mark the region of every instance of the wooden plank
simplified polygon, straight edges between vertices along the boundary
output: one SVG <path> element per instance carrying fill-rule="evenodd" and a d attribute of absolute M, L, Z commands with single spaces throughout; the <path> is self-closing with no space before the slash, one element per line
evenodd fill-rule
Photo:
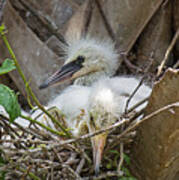
<path fill-rule="evenodd" d="M 130 0 L 104 0 L 100 1 L 98 0 L 103 10 L 105 16 L 113 31 L 115 35 L 115 39 L 117 42 L 119 49 L 120 53 L 122 51 L 129 52 L 130 50 L 141 33 L 146 25 L 154 14 L 161 4 L 163 0 L 134 0 L 136 1 Z M 98 18 L 95 18 L 93 22 L 91 22 L 95 25 L 92 25 L 90 31 L 92 35 L 96 35 L 101 33 L 102 32 L 103 34 L 102 28 L 99 23 L 100 23 Z"/>
<path fill-rule="evenodd" d="M 138 173 L 140 180 L 179 180 L 179 108 L 176 107 L 169 110 L 163 112 L 144 122 L 138 129 L 137 138 L 133 147 L 132 148 L 132 160 L 131 164 L 133 169 L 134 174 Z M 161 81 L 156 83 L 153 89 L 145 114 L 147 115 L 155 111 L 160 108 L 173 103 L 179 102 L 179 70 L 168 69 Z"/>
<path fill-rule="evenodd" d="M 154 60 L 151 67 L 150 68 L 150 72 L 151 72 L 155 73 L 157 68 L 161 63 L 165 55 L 167 49 L 169 45 L 172 38 L 172 2 L 170 1 L 157 12 L 153 17 L 148 25 L 147 25 L 138 42 L 137 55 L 136 62 L 137 66 L 143 69 L 144 69 L 149 65 L 151 53 L 153 53 L 153 58 Z M 171 54 L 168 60 L 167 63 L 171 65 L 173 60 L 172 55 Z"/>
<path fill-rule="evenodd" d="M 45 104 L 56 94 L 59 92 L 59 89 L 63 89 L 65 85 L 58 87 L 53 87 L 46 90 L 40 91 L 38 88 L 43 81 L 63 64 L 63 60 L 61 59 L 48 48 L 44 43 L 40 41 L 37 37 L 27 26 L 22 19 L 18 14 L 13 8 L 8 1 L 4 13 L 4 22 L 7 27 L 8 31 L 7 36 L 8 40 L 12 47 L 15 53 L 23 71 L 29 81 L 31 86 L 41 103 Z M 23 95 L 25 95 L 25 88 L 23 83 L 21 79 L 16 71 L 10 73 L 11 78 L 12 78 Z M 0 41 L 0 45 L 1 49 L 0 54 L 0 61 L 10 56 L 7 50 L 2 41 Z"/>

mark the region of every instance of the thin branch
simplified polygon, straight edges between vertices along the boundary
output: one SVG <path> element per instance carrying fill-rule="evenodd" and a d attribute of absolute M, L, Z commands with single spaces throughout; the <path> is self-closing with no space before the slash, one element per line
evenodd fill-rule
<path fill-rule="evenodd" d="M 153 57 L 154 53 L 152 51 L 149 59 L 150 61 L 144 72 L 144 74 L 142 78 L 137 86 L 132 93 L 128 99 L 126 103 L 125 110 L 126 115 L 128 111 L 128 107 L 131 100 L 134 96 L 140 87 L 143 83 L 146 77 L 146 75 L 150 68 L 154 60 Z"/>
<path fill-rule="evenodd" d="M 124 145 L 121 141 L 120 146 L 120 159 L 117 170 L 119 172 L 121 172 L 122 164 L 123 166 L 124 156 Z"/>
<path fill-rule="evenodd" d="M 97 132 L 87 134 L 80 137 L 63 141 L 64 142 L 54 143 L 53 145 L 45 147 L 49 150 L 51 149 L 60 146 L 64 146 L 68 144 L 77 142 L 81 140 L 87 139 L 102 133 L 116 128 L 129 121 L 128 119 L 124 119 L 120 121 L 107 128 L 101 130 L 95 131 Z M 177 107 L 179 107 L 179 102 L 175 102 L 177 103 L 170 104 L 163 107 L 153 112 L 146 116 L 142 119 L 140 121 L 138 120 L 135 121 L 126 129 L 119 135 L 118 136 L 117 140 L 118 140 L 125 135 L 130 131 L 134 129 L 138 126 L 143 122 L 155 116 L 160 113 L 172 108 Z M 30 150 L 28 151 L 32 153 L 38 151 L 42 150 L 40 149 L 42 148 L 36 148 L 38 149 Z"/>
<path fill-rule="evenodd" d="M 60 132 L 56 131 L 53 129 L 47 126 L 46 126 L 42 123 L 36 120 L 32 119 L 32 118 L 27 116 L 21 115 L 22 118 L 28 120 L 30 122 L 37 124 L 43 128 L 44 129 L 45 129 L 53 134 L 60 136 L 63 136 L 64 134 Z"/>
<path fill-rule="evenodd" d="M 141 72 L 142 74 L 143 70 L 142 69 L 135 65 L 131 63 L 129 59 L 127 58 L 127 54 L 125 52 L 121 52 L 120 55 L 122 58 L 124 62 L 130 71 L 134 73 L 139 72 Z"/>
<path fill-rule="evenodd" d="M 128 113 L 132 112 L 134 110 L 141 105 L 147 101 L 148 101 L 149 97 L 146 97 L 146 98 L 140 101 L 130 108 L 128 109 Z"/>
<path fill-rule="evenodd" d="M 82 169 L 85 164 L 85 158 L 82 158 L 76 169 L 76 173 L 79 174 L 81 173 Z"/>
<path fill-rule="evenodd" d="M 134 129 L 142 123 L 147 120 L 159 114 L 160 114 L 160 113 L 175 107 L 178 108 L 179 108 L 179 102 L 175 102 L 177 103 L 173 103 L 165 106 L 153 112 L 146 116 L 142 119 L 139 121 L 138 119 L 136 120 L 127 128 L 119 135 L 118 134 L 118 138 L 115 140 L 117 141 L 122 137 L 128 133 L 130 131 Z"/>
<path fill-rule="evenodd" d="M 179 61 L 178 59 L 176 63 L 173 67 L 175 69 L 179 68 Z"/>
<path fill-rule="evenodd" d="M 166 61 L 167 61 L 170 54 L 179 36 L 179 27 L 173 38 L 165 54 L 164 58 L 161 63 L 159 67 L 158 68 L 157 76 L 159 76 L 161 73 L 163 68 L 166 63 Z"/>

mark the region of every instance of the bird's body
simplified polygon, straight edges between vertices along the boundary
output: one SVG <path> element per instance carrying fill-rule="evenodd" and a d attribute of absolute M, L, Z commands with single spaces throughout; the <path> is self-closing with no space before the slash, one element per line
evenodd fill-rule
<path fill-rule="evenodd" d="M 126 102 L 130 95 L 137 86 L 139 82 L 136 78 L 130 77 L 112 77 L 120 65 L 120 61 L 114 48 L 114 44 L 110 42 L 102 42 L 86 38 L 73 42 L 65 49 L 66 55 L 66 60 L 64 66 L 42 84 L 39 88 L 45 88 L 52 85 L 63 82 L 64 80 L 69 79 L 74 80 L 74 85 L 72 85 L 59 95 L 51 102 L 50 101 L 49 106 L 55 106 L 61 110 L 65 114 L 67 127 L 71 129 L 71 133 L 75 136 L 78 136 L 86 132 L 84 127 L 86 127 L 90 133 L 107 127 L 116 122 L 124 111 Z M 98 173 L 103 149 L 104 148 L 108 132 L 107 132 L 91 138 L 93 149 L 93 155 L 95 166 L 95 171 Z M 143 84 L 139 90 L 132 99 L 129 107 L 150 95 L 151 89 Z"/>
<path fill-rule="evenodd" d="M 51 101 L 48 105 L 48 107 L 57 107 L 65 116 L 65 120 L 67 128 L 71 129 L 71 132 L 74 137 L 78 137 L 83 134 L 87 132 L 85 127 L 87 126 L 86 121 L 88 117 L 87 111 L 88 107 L 89 96 L 92 88 L 79 85 L 72 85 L 66 89 L 59 95 Z"/>

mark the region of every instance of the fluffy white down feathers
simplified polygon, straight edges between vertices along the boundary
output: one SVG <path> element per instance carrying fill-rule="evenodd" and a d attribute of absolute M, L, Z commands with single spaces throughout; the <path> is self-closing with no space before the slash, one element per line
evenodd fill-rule
<path fill-rule="evenodd" d="M 89 87 L 78 85 L 73 85 L 69 87 L 62 93 L 49 103 L 49 107 L 55 106 L 61 110 L 65 114 L 68 127 L 72 129 L 71 133 L 75 136 L 81 135 L 80 129 L 81 129 L 80 125 L 87 125 L 83 122 L 89 122 L 90 119 L 89 114 L 99 114 L 98 125 L 101 128 L 106 128 L 99 122 L 102 122 L 106 116 L 110 117 L 108 123 L 106 126 L 111 124 L 115 122 L 120 116 L 124 111 L 125 106 L 126 102 L 130 95 L 137 86 L 140 81 L 135 78 L 131 77 L 117 77 L 113 78 L 103 78 L 96 81 L 93 85 Z M 151 88 L 143 84 L 132 99 L 129 107 L 133 106 L 138 102 L 149 96 L 151 92 Z M 138 110 L 144 107 L 144 105 L 141 106 L 143 107 L 139 107 Z M 81 117 L 81 121 L 77 120 Z M 80 115 L 83 111 L 83 115 L 81 116 Z"/>

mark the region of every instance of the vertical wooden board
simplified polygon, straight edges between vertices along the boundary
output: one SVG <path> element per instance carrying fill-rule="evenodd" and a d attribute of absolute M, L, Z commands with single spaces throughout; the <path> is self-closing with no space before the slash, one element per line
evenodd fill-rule
<path fill-rule="evenodd" d="M 158 8 L 162 2 L 163 0 L 132 0 L 102 0 L 104 1 L 99 1 L 102 7 L 107 19 L 113 30 L 113 31 L 116 35 L 116 41 L 118 42 L 119 50 L 122 51 L 128 52 L 131 48 L 142 31 L 150 19 L 151 17 Z M 96 19 L 95 25 L 96 23 L 96 28 L 98 28 L 98 22 Z"/>
<path fill-rule="evenodd" d="M 136 64 L 141 68 L 144 69 L 148 66 L 150 57 L 151 56 L 151 52 L 153 52 L 154 56 L 153 54 L 154 61 L 150 69 L 150 72 L 156 72 L 158 66 L 161 62 L 163 59 L 172 37 L 172 4 L 173 3 L 169 2 L 156 13 L 151 20 L 144 30 L 144 31 L 139 39 L 138 43 L 137 54 L 137 60 Z M 169 56 L 171 57 L 167 60 L 168 64 L 172 64 L 172 56 Z"/>
<path fill-rule="evenodd" d="M 137 138 L 133 147 L 132 148 L 132 167 L 134 174 L 140 175 L 138 179 L 145 180 L 174 180 L 179 179 L 179 108 L 177 107 L 163 112 L 144 122 L 138 129 Z M 155 111 L 160 108 L 172 103 L 179 102 L 179 70 L 168 69 L 161 81 L 156 83 L 153 89 L 145 114 L 147 115 Z"/>
<path fill-rule="evenodd" d="M 23 71 L 27 78 L 33 90 L 37 96 L 40 101 L 44 104 L 48 102 L 57 92 L 58 94 L 58 88 L 53 87 L 46 90 L 39 90 L 38 88 L 41 83 L 50 75 L 57 69 L 62 65 L 63 61 L 56 55 L 44 44 L 37 38 L 35 34 L 30 30 L 17 13 L 12 7 L 10 3 L 7 2 L 4 13 L 4 22 L 8 30 L 7 36 L 8 40 L 12 47 L 15 53 Z M 23 82 L 20 77 L 16 70 L 9 74 L 14 81 L 21 92 L 25 95 L 25 88 Z M 6 58 L 10 56 L 4 44 L 1 39 L 0 44 L 1 49 L 0 54 L 0 59 L 1 61 Z M 64 86 L 60 86 L 61 90 Z"/>

